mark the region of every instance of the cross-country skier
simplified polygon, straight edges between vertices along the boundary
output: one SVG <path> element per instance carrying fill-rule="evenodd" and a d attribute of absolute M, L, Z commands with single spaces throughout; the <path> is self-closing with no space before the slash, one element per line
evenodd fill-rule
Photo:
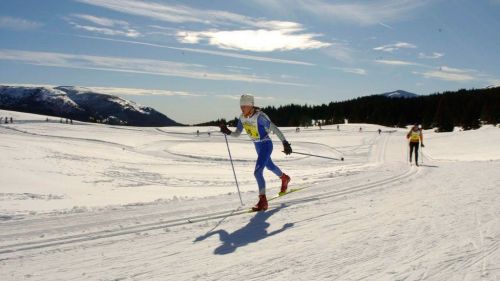
<path fill-rule="evenodd" d="M 423 143 L 423 136 L 421 128 L 419 128 L 418 124 L 415 124 L 406 136 L 409 140 L 410 156 L 409 154 L 410 159 L 410 163 L 411 163 L 413 150 L 415 150 L 415 162 L 418 167 L 418 152 L 420 141 L 422 147 L 425 147 Z"/>
<path fill-rule="evenodd" d="M 268 116 L 257 107 L 254 106 L 254 96 L 245 94 L 240 97 L 240 106 L 242 113 L 239 118 L 235 133 L 230 131 L 224 123 L 220 125 L 221 132 L 227 135 L 238 137 L 244 129 L 249 136 L 253 141 L 258 155 L 254 173 L 254 175 L 257 181 L 259 190 L 259 202 L 251 209 L 254 211 L 262 211 L 268 209 L 268 204 L 266 196 L 266 184 L 263 175 L 264 168 L 267 168 L 280 178 L 282 182 L 281 186 L 280 193 L 285 193 L 291 178 L 284 173 L 275 165 L 271 159 L 273 144 L 269 136 L 269 132 L 274 132 L 282 142 L 284 147 L 284 153 L 288 155 L 292 153 L 292 149 L 290 144 L 285 138 L 281 131 L 273 124 Z"/>

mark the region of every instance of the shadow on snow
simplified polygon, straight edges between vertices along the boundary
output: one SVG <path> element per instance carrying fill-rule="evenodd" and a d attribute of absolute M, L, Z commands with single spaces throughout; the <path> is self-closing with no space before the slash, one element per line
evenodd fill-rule
<path fill-rule="evenodd" d="M 214 250 L 214 254 L 221 255 L 229 254 L 235 252 L 237 248 L 245 246 L 251 243 L 254 243 L 269 237 L 280 233 L 293 226 L 293 223 L 285 223 L 280 229 L 270 232 L 266 229 L 271 225 L 266 220 L 270 217 L 284 208 L 287 207 L 284 203 L 281 206 L 272 210 L 264 212 L 257 212 L 255 216 L 248 222 L 248 224 L 232 233 L 229 233 L 225 230 L 210 231 L 204 235 L 197 237 L 193 242 L 200 242 L 215 234 L 219 234 L 219 238 L 222 244 Z"/>

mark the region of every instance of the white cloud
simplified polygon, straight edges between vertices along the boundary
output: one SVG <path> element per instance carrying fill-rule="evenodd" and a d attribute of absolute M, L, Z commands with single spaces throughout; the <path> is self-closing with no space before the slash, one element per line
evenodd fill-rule
<path fill-rule="evenodd" d="M 390 65 L 403 66 L 410 66 L 408 65 L 420 66 L 420 64 L 413 62 L 404 61 L 398 60 L 375 60 L 375 62 L 382 64 Z"/>
<path fill-rule="evenodd" d="M 124 36 L 134 38 L 141 36 L 141 33 L 135 29 L 130 27 L 130 24 L 126 21 L 107 18 L 84 14 L 75 14 L 63 19 L 76 28 L 96 33 L 112 36 Z M 98 26 L 87 25 L 88 23 L 94 24 Z M 87 23 L 82 24 L 81 21 L 85 21 Z"/>
<path fill-rule="evenodd" d="M 373 25 L 401 20 L 405 19 L 412 16 L 416 10 L 424 6 L 431 1 L 427 0 L 416 1 L 412 0 L 402 0 L 398 1 L 392 0 L 382 0 L 359 2 L 350 1 L 346 0 L 342 1 L 334 1 L 314 0 L 298 0 L 276 1 L 270 0 L 262 1 L 256 1 L 261 5 L 273 9 L 300 11 L 305 11 L 313 14 L 325 20 L 350 23 L 356 23 L 362 25 Z"/>
<path fill-rule="evenodd" d="M 82 29 L 88 31 L 102 34 L 107 35 L 114 36 L 118 35 L 123 36 L 134 38 L 141 36 L 141 34 L 137 31 L 133 29 L 122 30 L 100 27 L 81 25 L 74 23 L 72 23 L 73 26 L 78 29 Z"/>
<path fill-rule="evenodd" d="M 117 20 L 108 18 L 85 14 L 74 14 L 73 17 L 85 20 L 94 24 L 101 25 L 101 26 L 110 27 L 119 26 L 128 27 L 130 24 L 128 22 L 121 20 Z"/>
<path fill-rule="evenodd" d="M 446 66 L 442 66 L 437 70 L 433 70 L 427 71 L 423 73 L 416 73 L 426 78 L 430 78 L 442 80 L 447 81 L 452 81 L 463 82 L 475 80 L 484 80 L 478 77 L 478 71 L 471 69 L 462 69 L 454 68 Z"/>
<path fill-rule="evenodd" d="M 16 18 L 7 16 L 0 16 L 0 28 L 5 29 L 16 30 L 20 31 L 27 30 L 31 30 L 36 29 L 44 25 L 38 22 L 28 20 L 20 18 Z"/>
<path fill-rule="evenodd" d="M 122 95 L 129 96 L 173 96 L 190 97 L 194 97 L 207 96 L 203 94 L 195 94 L 187 92 L 181 91 L 174 91 L 154 89 L 130 88 L 108 87 L 97 87 L 91 86 L 93 87 L 77 87 L 79 88 L 88 89 L 92 91 L 113 95 L 118 95 L 118 96 Z"/>
<path fill-rule="evenodd" d="M 347 43 L 337 42 L 333 42 L 329 47 L 322 49 L 322 52 L 326 55 L 330 57 L 335 58 L 336 60 L 348 63 L 353 61 L 352 51 L 349 47 Z"/>
<path fill-rule="evenodd" d="M 278 59 L 274 58 L 259 56 L 250 55 L 219 51 L 189 48 L 183 48 L 157 44 L 135 41 L 117 39 L 97 37 L 93 36 L 77 36 L 79 37 L 92 39 L 109 41 L 116 42 L 120 42 L 124 43 L 141 45 L 160 48 L 163 48 L 188 52 L 200 53 L 218 56 L 228 57 L 249 60 L 269 62 L 276 63 L 287 64 L 302 65 L 313 66 L 314 64 L 306 62 L 293 60 Z"/>
<path fill-rule="evenodd" d="M 441 71 L 447 72 L 464 73 L 472 73 L 477 72 L 476 70 L 472 69 L 462 69 L 454 68 L 446 66 L 442 66 L 438 69 Z"/>
<path fill-rule="evenodd" d="M 394 30 L 393 29 L 395 28 L 387 24 L 380 22 L 378 24 L 388 29 Z"/>
<path fill-rule="evenodd" d="M 430 55 L 428 55 L 424 53 L 420 52 L 422 53 L 419 53 L 418 57 L 421 59 L 437 59 L 442 57 L 445 55 L 442 53 L 434 52 Z"/>
<path fill-rule="evenodd" d="M 213 26 L 224 25 L 232 25 L 236 24 L 248 27 L 252 27 L 276 29 L 302 29 L 301 25 L 297 23 L 284 21 L 272 21 L 259 18 L 254 18 L 239 14 L 220 10 L 198 9 L 183 5 L 164 4 L 153 2 L 134 0 L 76 0 L 79 2 L 104 8 L 119 12 L 133 15 L 142 16 L 161 21 L 176 23 L 196 23 Z"/>
<path fill-rule="evenodd" d="M 235 13 L 218 10 L 203 10 L 181 5 L 170 5 L 144 1 L 130 0 L 77 0 L 80 2 L 101 7 L 128 14 L 137 15 L 168 22 L 179 23 L 196 23 L 212 27 L 225 26 L 216 30 L 192 31 L 181 31 L 176 34 L 180 42 L 188 44 L 197 44 L 203 41 L 211 45 L 226 49 L 262 52 L 294 50 L 316 49 L 326 47 L 330 44 L 315 39 L 319 34 L 303 33 L 304 27 L 299 23 L 287 21 L 268 20 L 260 18 L 255 18 Z"/>
<path fill-rule="evenodd" d="M 15 50 L 0 49 L 0 60 L 7 60 L 36 65 L 80 69 L 121 72 L 178 77 L 209 80 L 232 81 L 237 81 L 297 86 L 304 86 L 303 84 L 293 83 L 282 81 L 272 80 L 268 78 L 254 75 L 232 74 L 206 71 L 202 65 L 190 64 L 159 60 L 118 57 L 108 57 L 85 55 L 77 55 L 61 53 L 23 51 Z"/>
<path fill-rule="evenodd" d="M 496 87 L 500 87 L 500 79 L 492 79 L 488 80 L 488 81 L 490 85 L 491 86 Z"/>
<path fill-rule="evenodd" d="M 176 91 L 153 89 L 134 88 L 112 87 L 88 86 L 74 86 L 74 88 L 84 91 L 92 91 L 100 93 L 119 96 L 170 96 L 193 97 L 197 97 L 208 96 L 203 94 L 197 94 L 181 91 Z M 35 87 L 49 87 L 51 88 L 58 87 L 57 85 L 47 84 L 34 84 L 12 83 L 0 83 L 2 85 L 12 86 Z"/>
<path fill-rule="evenodd" d="M 251 70 L 251 68 L 239 66 L 228 65 L 224 67 L 226 67 L 226 68 L 238 70 L 238 71 L 245 70 Z"/>
<path fill-rule="evenodd" d="M 329 67 L 336 70 L 344 71 L 342 72 L 348 73 L 360 75 L 366 75 L 367 73 L 365 69 L 360 68 L 356 68 L 340 67 Z"/>
<path fill-rule="evenodd" d="M 202 41 L 206 41 L 211 45 L 226 49 L 260 52 L 282 51 L 298 49 L 302 50 L 307 49 L 315 49 L 329 46 L 331 44 L 312 39 L 318 35 L 312 34 L 295 34 L 293 30 L 283 29 L 285 30 L 272 30 L 260 29 L 258 30 L 244 30 L 222 31 L 214 31 L 192 32 L 182 31 L 177 34 L 180 42 L 194 44 Z"/>
<path fill-rule="evenodd" d="M 394 44 L 382 45 L 384 46 L 375 47 L 374 50 L 387 52 L 391 52 L 396 51 L 403 48 L 418 48 L 413 44 L 405 42 L 398 42 Z"/>
<path fill-rule="evenodd" d="M 435 78 L 440 80 L 453 81 L 466 81 L 475 80 L 475 77 L 471 75 L 467 74 L 441 71 L 437 71 L 433 70 L 435 71 L 428 71 L 422 74 L 423 77 L 428 78 Z"/>

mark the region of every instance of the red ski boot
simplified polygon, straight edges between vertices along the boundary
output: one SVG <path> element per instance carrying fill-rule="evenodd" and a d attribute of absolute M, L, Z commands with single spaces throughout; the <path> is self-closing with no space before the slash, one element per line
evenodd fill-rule
<path fill-rule="evenodd" d="M 259 200 L 257 204 L 253 207 L 252 206 L 252 211 L 264 211 L 268 209 L 268 202 L 266 196 L 267 195 L 259 195 Z"/>
<path fill-rule="evenodd" d="M 283 173 L 281 177 L 280 178 L 282 181 L 281 189 L 279 194 L 283 194 L 286 193 L 288 186 L 289 181 L 290 183 L 291 178 L 287 175 Z"/>

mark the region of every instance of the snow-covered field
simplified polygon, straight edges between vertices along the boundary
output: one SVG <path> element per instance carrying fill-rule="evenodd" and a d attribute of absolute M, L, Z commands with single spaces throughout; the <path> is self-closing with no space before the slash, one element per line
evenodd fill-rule
<path fill-rule="evenodd" d="M 290 186 L 305 189 L 271 201 L 268 212 L 251 213 L 245 211 L 257 201 L 257 188 L 253 174 L 256 156 L 252 143 L 244 136 L 229 141 L 245 207 L 241 208 L 224 138 L 217 129 L 204 127 L 157 128 L 119 127 L 85 123 L 61 124 L 57 118 L 34 115 L 0 110 L 0 116 L 14 117 L 14 124 L 0 124 L 0 280 L 500 280 L 500 129 L 489 126 L 473 131 L 438 134 L 424 131 L 423 163 L 419 168 L 408 164 L 405 130 L 365 124 L 340 125 L 340 132 L 333 126 L 303 129 L 297 134 L 294 128 L 282 128 L 295 151 L 336 158 L 345 157 L 344 162 L 295 154 L 287 156 L 280 152 L 282 146 L 276 142 L 273 160 L 293 178 Z M 280 181 L 271 173 L 265 172 L 269 195 L 277 193 Z"/>

